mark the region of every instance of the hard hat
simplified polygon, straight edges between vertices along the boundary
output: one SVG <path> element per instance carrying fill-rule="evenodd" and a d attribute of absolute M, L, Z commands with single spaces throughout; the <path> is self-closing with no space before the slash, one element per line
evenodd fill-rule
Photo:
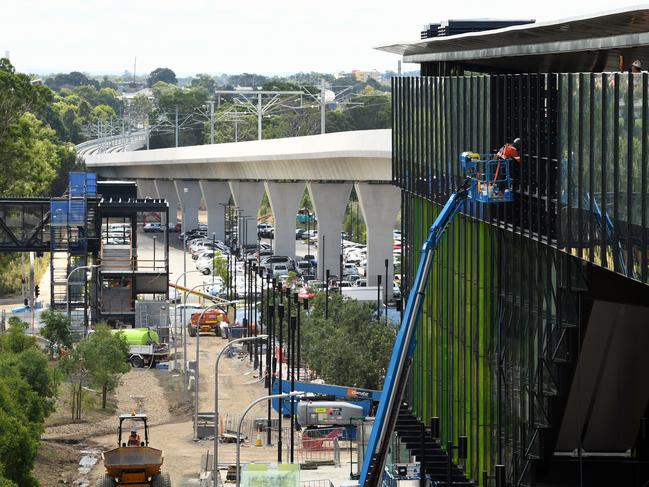
<path fill-rule="evenodd" d="M 521 139 L 519 138 L 515 138 L 512 144 L 517 150 L 520 150 L 521 148 Z"/>
<path fill-rule="evenodd" d="M 640 60 L 634 60 L 632 64 L 632 67 L 639 69 L 642 69 L 642 65 Z"/>

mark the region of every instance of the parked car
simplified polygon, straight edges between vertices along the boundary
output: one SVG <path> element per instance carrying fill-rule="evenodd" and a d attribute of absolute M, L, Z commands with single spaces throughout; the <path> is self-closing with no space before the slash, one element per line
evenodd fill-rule
<path fill-rule="evenodd" d="M 304 261 L 298 261 L 296 264 L 296 270 L 297 274 L 301 276 L 305 274 L 310 274 L 312 267 L 311 261 L 306 261 L 302 260 Z"/>
<path fill-rule="evenodd" d="M 144 225 L 143 230 L 146 233 L 162 233 L 163 229 L 161 223 L 157 222 L 152 222 L 154 223 L 148 223 Z"/>
<path fill-rule="evenodd" d="M 355 283 L 355 287 L 367 287 L 367 279 L 357 279 Z"/>
<path fill-rule="evenodd" d="M 261 238 L 273 238 L 274 231 L 274 227 L 272 225 L 265 223 L 260 223 L 257 227 L 258 236 Z"/>
<path fill-rule="evenodd" d="M 349 264 L 349 263 L 343 265 L 342 272 L 343 277 L 346 277 L 352 275 L 358 275 L 359 273 L 357 267 L 353 264 Z"/>
<path fill-rule="evenodd" d="M 210 275 L 212 271 L 213 265 L 213 259 L 209 255 L 205 255 L 196 261 L 196 269 L 200 272 L 205 275 Z"/>
<path fill-rule="evenodd" d="M 277 263 L 272 266 L 272 277 L 277 278 L 281 276 L 288 275 L 289 270 L 287 264 L 281 263 Z"/>
<path fill-rule="evenodd" d="M 296 241 L 297 240 L 301 240 L 305 231 L 306 230 L 300 229 L 296 229 L 295 234 Z"/>

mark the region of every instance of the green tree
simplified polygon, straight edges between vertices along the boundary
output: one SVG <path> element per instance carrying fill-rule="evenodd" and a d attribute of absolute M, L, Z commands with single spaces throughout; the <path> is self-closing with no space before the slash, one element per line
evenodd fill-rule
<path fill-rule="evenodd" d="M 95 80 L 89 78 L 84 74 L 78 71 L 74 71 L 66 74 L 60 73 L 52 77 L 48 77 L 45 81 L 45 84 L 53 90 L 58 91 L 65 87 L 73 87 L 77 86 L 90 85 L 97 88 L 100 84 Z"/>
<path fill-rule="evenodd" d="M 37 483 L 31 473 L 37 453 L 44 420 L 53 408 L 54 389 L 51 384 L 47 360 L 44 354 L 36 347 L 34 338 L 25 334 L 26 323 L 14 317 L 10 322 L 10 327 L 7 333 L 0 336 L 0 486 L 36 487 Z"/>
<path fill-rule="evenodd" d="M 209 94 L 213 94 L 217 86 L 216 81 L 213 77 L 208 74 L 202 73 L 198 73 L 196 77 L 192 79 L 191 84 L 192 87 L 201 87 L 205 89 Z"/>
<path fill-rule="evenodd" d="M 164 82 L 170 84 L 176 85 L 178 82 L 175 73 L 171 69 L 167 68 L 157 68 L 151 72 L 148 77 L 147 82 L 148 87 L 152 87 L 158 82 Z"/>
<path fill-rule="evenodd" d="M 325 293 L 318 293 L 312 301 L 311 310 L 302 322 L 302 354 L 308 365 L 329 383 L 375 389 L 380 389 L 387 368 L 394 340 L 395 330 L 393 326 L 376 322 L 374 305 L 350 299 L 338 294 L 329 295 L 329 319 L 325 318 Z"/>
<path fill-rule="evenodd" d="M 20 73 L 16 73 L 14 68 L 7 58 L 0 58 L 0 143 L 8 134 L 9 128 L 14 124 L 27 112 L 39 114 L 43 112 L 47 104 L 52 98 L 51 91 L 45 87 L 32 85 L 28 75 Z"/>
<path fill-rule="evenodd" d="M 25 332 L 29 325 L 25 322 L 14 316 L 13 316 L 8 319 L 9 328 L 5 334 L 0 335 L 0 353 L 12 353 L 16 354 L 28 349 L 36 346 L 36 342 L 34 337 L 28 336 Z"/>
<path fill-rule="evenodd" d="M 2 161 L 2 174 L 0 174 L 0 195 L 5 197 L 12 196 L 35 196 L 47 194 L 51 183 L 57 175 L 57 171 L 60 165 L 60 145 L 53 130 L 46 126 L 31 113 L 25 113 L 14 123 L 8 127 L 8 136 L 0 142 L 0 161 Z M 29 160 L 29 164 L 24 163 Z"/>
<path fill-rule="evenodd" d="M 46 309 L 41 315 L 41 321 L 45 324 L 41 330 L 41 335 L 49 341 L 49 345 L 50 357 L 53 357 L 56 350 L 61 346 L 68 348 L 72 345 L 71 322 L 69 318 L 64 314 L 51 309 Z"/>
<path fill-rule="evenodd" d="M 143 94 L 137 94 L 132 100 L 129 107 L 131 112 L 131 116 L 138 122 L 144 124 L 149 118 L 149 116 L 153 110 L 153 102 L 147 95 Z"/>
<path fill-rule="evenodd" d="M 112 390 L 119 384 L 119 375 L 125 373 L 131 368 L 127 362 L 129 349 L 125 339 L 121 333 L 113 334 L 107 325 L 99 325 L 94 333 L 79 343 L 76 349 L 83 363 L 91 382 L 102 388 L 102 409 L 106 408 L 107 393 Z"/>

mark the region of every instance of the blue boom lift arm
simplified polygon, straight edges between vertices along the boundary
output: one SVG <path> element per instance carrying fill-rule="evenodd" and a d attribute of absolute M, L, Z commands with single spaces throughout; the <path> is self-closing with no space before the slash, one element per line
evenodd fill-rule
<path fill-rule="evenodd" d="M 402 323 L 396 338 L 384 383 L 383 390 L 360 474 L 360 487 L 376 487 L 381 484 L 385 460 L 411 365 L 416 343 L 416 331 L 421 313 L 425 290 L 432 265 L 435 251 L 438 247 L 446 229 L 470 197 L 471 178 L 467 178 L 459 189 L 453 193 L 439 214 L 429 231 L 428 237 L 423 246 L 417 273 L 413 282 L 405 310 Z"/>

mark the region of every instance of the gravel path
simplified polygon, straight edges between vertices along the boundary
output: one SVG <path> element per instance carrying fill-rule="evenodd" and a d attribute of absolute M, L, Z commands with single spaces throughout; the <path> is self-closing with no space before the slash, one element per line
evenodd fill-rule
<path fill-rule="evenodd" d="M 123 376 L 117 390 L 117 408 L 115 416 L 95 423 L 76 423 L 47 427 L 42 437 L 46 439 L 53 439 L 74 437 L 82 440 L 99 435 L 112 433 L 116 431 L 118 415 L 136 410 L 147 414 L 151 425 L 163 424 L 170 420 L 169 406 L 165 398 L 164 393 L 154 373 L 146 369 L 133 369 Z"/>

